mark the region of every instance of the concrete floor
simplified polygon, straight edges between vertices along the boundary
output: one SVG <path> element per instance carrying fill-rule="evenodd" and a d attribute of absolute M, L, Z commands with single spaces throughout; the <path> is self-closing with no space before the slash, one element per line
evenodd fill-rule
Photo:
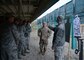
<path fill-rule="evenodd" d="M 39 53 L 39 37 L 37 36 L 37 32 L 35 31 L 31 33 L 30 47 L 30 53 L 26 54 L 26 56 L 22 56 L 22 59 L 20 60 L 54 60 L 54 53 L 52 49 L 51 50 L 52 43 L 52 39 L 53 33 L 52 35 L 49 39 L 48 46 L 46 53 L 44 56 L 40 54 Z M 63 60 L 78 60 L 78 55 L 77 55 L 73 52 L 75 51 L 69 48 L 69 43 L 65 43 L 65 47 L 64 51 L 65 59 Z"/>

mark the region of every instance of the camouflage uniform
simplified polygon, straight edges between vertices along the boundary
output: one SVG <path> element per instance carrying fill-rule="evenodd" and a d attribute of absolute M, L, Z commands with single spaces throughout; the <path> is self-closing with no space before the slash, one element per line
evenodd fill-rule
<path fill-rule="evenodd" d="M 25 47 L 25 39 L 23 29 L 23 25 L 19 25 L 21 26 L 18 26 L 18 30 L 20 35 L 20 39 L 21 38 L 18 45 L 20 46 L 18 46 L 19 50 L 19 56 L 20 54 L 24 55 Z"/>
<path fill-rule="evenodd" d="M 45 27 L 42 27 L 42 28 L 38 30 L 38 35 L 40 38 L 40 43 L 39 41 L 40 49 L 40 53 L 44 54 L 46 51 L 48 43 L 48 39 L 51 33 L 50 29 Z"/>
<path fill-rule="evenodd" d="M 63 23 L 61 23 L 61 24 L 57 26 L 54 28 L 48 27 L 54 31 L 53 41 L 52 45 L 53 43 L 52 49 L 53 47 L 54 51 L 55 60 L 64 60 L 64 56 L 63 51 L 64 53 L 63 49 L 64 50 L 65 36 L 64 33 L 65 35 L 65 28 Z"/>
<path fill-rule="evenodd" d="M 24 49 L 26 54 L 27 51 L 27 46 L 28 40 L 27 42 L 28 38 L 28 31 L 26 30 L 27 28 L 25 23 L 23 26 L 23 31 L 25 39 L 25 49 Z"/>
<path fill-rule="evenodd" d="M 1 48 L 1 60 L 18 60 L 18 58 L 17 54 L 18 56 L 17 51 L 17 47 L 15 41 L 15 40 L 11 31 L 11 28 L 12 26 L 6 23 L 2 24 L 0 27 L 0 32 L 1 30 L 0 34 L 0 38 L 1 42 L 0 40 Z"/>
<path fill-rule="evenodd" d="M 22 58 L 19 56 L 22 54 L 19 54 L 20 50 L 18 49 L 22 49 L 20 47 L 20 43 L 19 43 L 21 40 L 20 34 L 18 30 L 18 25 L 14 24 L 13 23 L 12 32 L 13 36 L 15 40 L 18 50 L 18 58 Z"/>
<path fill-rule="evenodd" d="M 15 39 L 15 41 L 17 45 L 17 48 L 20 40 L 21 40 L 19 32 L 16 24 L 13 24 L 12 31 L 13 35 Z"/>
<path fill-rule="evenodd" d="M 25 27 L 26 27 L 26 33 L 28 34 L 26 42 L 28 51 L 29 49 L 29 45 L 30 37 L 31 27 L 28 23 Z"/>

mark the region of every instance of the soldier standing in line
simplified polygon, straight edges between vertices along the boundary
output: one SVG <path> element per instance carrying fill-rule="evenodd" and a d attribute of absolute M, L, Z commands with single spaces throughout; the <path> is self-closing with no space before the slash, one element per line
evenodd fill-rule
<path fill-rule="evenodd" d="M 28 20 L 26 26 L 26 32 L 27 30 L 28 37 L 26 41 L 27 41 L 27 50 L 29 51 L 30 50 L 29 46 L 30 38 L 30 34 L 32 30 L 30 24 Z"/>
<path fill-rule="evenodd" d="M 25 40 L 25 53 L 29 53 L 29 51 L 27 50 L 28 38 L 28 30 L 26 29 L 28 29 L 26 20 L 25 20 L 23 25 L 23 29 Z"/>
<path fill-rule="evenodd" d="M 20 18 L 19 22 L 20 20 L 20 24 L 18 25 L 18 29 L 20 36 L 20 40 L 18 45 L 19 53 L 19 58 L 21 58 L 21 55 L 25 56 L 25 39 L 23 29 L 23 22 Z"/>
<path fill-rule="evenodd" d="M 8 16 L 5 20 L 5 21 L 0 27 L 0 32 L 1 30 L 0 34 L 0 38 L 1 42 L 0 41 L 1 45 L 1 60 L 18 60 L 17 48 L 14 37 L 13 38 L 12 30 L 11 32 L 12 28 L 12 27 L 14 20 L 14 16 Z"/>
<path fill-rule="evenodd" d="M 14 20 L 13 27 L 12 28 L 12 32 L 16 42 L 17 48 L 20 40 L 20 35 L 18 31 L 18 28 L 17 28 L 19 24 L 19 22 L 17 18 L 15 19 Z"/>
<path fill-rule="evenodd" d="M 19 54 L 19 48 L 20 50 L 19 45 L 20 40 L 21 40 L 19 31 L 18 31 L 19 19 L 17 17 L 14 21 L 14 23 L 12 29 L 12 33 L 16 43 L 18 50 L 18 59 L 21 59 L 21 54 Z"/>
<path fill-rule="evenodd" d="M 43 27 L 38 30 L 38 35 L 40 38 L 40 43 L 39 41 L 40 48 L 40 52 L 43 56 L 45 54 L 47 47 L 48 43 L 48 39 L 51 34 L 51 30 L 48 28 L 47 23 L 44 22 L 43 25 Z"/>

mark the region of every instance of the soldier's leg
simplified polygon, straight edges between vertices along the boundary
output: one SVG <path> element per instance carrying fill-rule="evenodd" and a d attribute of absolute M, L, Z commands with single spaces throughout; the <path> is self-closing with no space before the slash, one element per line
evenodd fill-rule
<path fill-rule="evenodd" d="M 48 41 L 46 40 L 44 40 L 43 45 L 44 49 L 43 47 L 43 55 L 44 55 L 47 49 Z"/>
<path fill-rule="evenodd" d="M 41 42 L 39 43 L 40 47 L 40 53 L 43 53 L 43 42 Z"/>
<path fill-rule="evenodd" d="M 26 53 L 27 49 L 27 44 L 28 40 L 27 42 L 27 37 L 25 37 L 24 44 L 24 53 Z"/>
<path fill-rule="evenodd" d="M 26 37 L 25 46 L 25 53 L 29 53 L 29 44 L 28 37 Z"/>
<path fill-rule="evenodd" d="M 19 40 L 18 49 L 18 58 L 21 59 L 21 57 L 22 45 L 20 41 Z"/>
<path fill-rule="evenodd" d="M 43 50 L 42 48 L 43 52 L 42 50 L 42 55 L 44 55 L 47 49 L 47 44 L 43 44 Z"/>
<path fill-rule="evenodd" d="M 47 44 L 44 44 L 44 55 L 47 49 Z"/>
<path fill-rule="evenodd" d="M 56 47 L 54 51 L 55 60 L 64 60 L 64 54 L 62 53 L 64 53 L 63 49 L 64 51 L 64 47 Z"/>
<path fill-rule="evenodd" d="M 46 48 L 44 44 L 42 44 L 42 55 L 46 54 L 45 53 L 45 50 Z"/>
<path fill-rule="evenodd" d="M 38 53 L 42 53 L 42 44 L 38 44 L 41 46 L 39 46 L 40 48 L 40 52 Z"/>
<path fill-rule="evenodd" d="M 29 46 L 30 36 L 28 36 L 27 43 L 27 49 L 30 50 Z"/>
<path fill-rule="evenodd" d="M 28 47 L 28 37 L 26 37 L 26 43 L 25 41 L 26 45 L 26 50 Z"/>
<path fill-rule="evenodd" d="M 25 39 L 21 39 L 20 45 L 21 49 L 20 47 L 21 50 L 20 51 L 21 55 L 25 56 L 25 46 L 26 42 L 25 44 Z"/>
<path fill-rule="evenodd" d="M 22 48 L 21 54 L 24 56 L 25 56 L 25 45 L 23 43 Z"/>

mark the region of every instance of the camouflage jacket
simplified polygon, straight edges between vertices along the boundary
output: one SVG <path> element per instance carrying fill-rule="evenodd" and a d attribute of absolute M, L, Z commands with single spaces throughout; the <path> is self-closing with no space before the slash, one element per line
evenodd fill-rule
<path fill-rule="evenodd" d="M 43 27 L 38 30 L 38 36 L 41 38 L 39 39 L 46 40 L 47 40 L 51 34 L 51 30 L 49 28 L 45 28 Z"/>

